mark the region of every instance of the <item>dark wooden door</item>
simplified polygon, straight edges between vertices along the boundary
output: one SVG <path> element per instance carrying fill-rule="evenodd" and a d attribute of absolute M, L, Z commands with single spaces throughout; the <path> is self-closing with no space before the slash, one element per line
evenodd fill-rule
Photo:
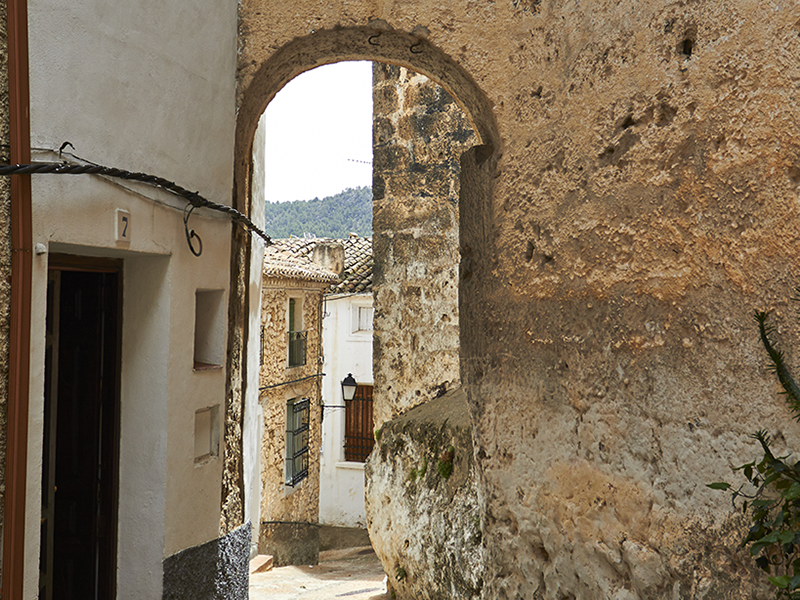
<path fill-rule="evenodd" d="M 48 326 L 50 332 L 46 365 L 45 422 L 40 600 L 85 600 L 114 598 L 115 592 L 117 508 L 119 394 L 119 271 L 102 272 L 71 269 L 54 269 L 50 278 Z"/>

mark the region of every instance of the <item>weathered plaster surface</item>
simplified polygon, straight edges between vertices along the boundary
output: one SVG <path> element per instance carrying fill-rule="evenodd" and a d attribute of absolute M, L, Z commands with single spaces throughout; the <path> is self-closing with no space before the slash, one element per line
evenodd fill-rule
<path fill-rule="evenodd" d="M 389 577 L 389 583 L 398 598 L 419 599 L 447 598 L 452 599 L 479 599 L 484 583 L 484 550 L 482 542 L 481 517 L 472 449 L 473 445 L 466 396 L 462 390 L 457 389 L 413 409 L 382 426 L 379 438 L 366 466 L 368 523 L 372 544 Z"/>
<path fill-rule="evenodd" d="M 261 520 L 259 552 L 273 555 L 278 565 L 293 564 L 314 564 L 317 559 L 296 561 L 294 551 L 298 551 L 297 557 L 309 555 L 302 550 L 305 545 L 301 538 L 316 534 L 312 526 L 300 526 L 301 533 L 285 536 L 281 526 L 285 525 L 294 531 L 290 522 L 316 524 L 319 516 L 319 503 L 321 428 L 320 383 L 318 375 L 321 364 L 321 306 L 324 283 L 265 277 L 263 283 L 261 318 L 264 352 L 261 367 L 261 386 L 277 386 L 261 391 L 260 402 L 263 408 L 263 434 L 261 442 Z M 293 488 L 285 485 L 287 399 L 310 397 L 309 476 Z M 292 297 L 302 301 L 302 328 L 307 331 L 306 365 L 288 368 L 288 345 L 287 330 L 288 301 Z M 316 547 L 312 553 L 316 558 L 319 551 L 317 534 Z M 309 378 L 295 383 L 286 383 L 304 378 Z"/>
<path fill-rule="evenodd" d="M 244 505 L 245 521 L 249 521 L 253 529 L 251 537 L 251 551 L 254 556 L 257 552 L 260 524 L 260 469 L 261 435 L 263 424 L 263 410 L 259 403 L 260 371 L 260 333 L 262 285 L 262 273 L 265 245 L 264 241 L 253 236 L 250 241 L 250 260 L 247 291 L 248 311 L 247 319 L 246 352 L 246 394 L 243 417 L 241 458 L 243 467 L 242 482 L 245 500 Z M 258 128 L 258 136 L 254 145 L 253 159 L 255 170 L 253 182 L 253 210 L 250 215 L 252 221 L 263 228 L 264 220 L 264 177 L 263 172 L 264 140 L 264 124 Z"/>
<path fill-rule="evenodd" d="M 373 345 L 375 377 L 375 426 L 459 385 L 458 264 L 459 235 L 458 210 L 460 159 L 462 152 L 476 143 L 475 136 L 461 109 L 444 89 L 426 77 L 399 66 L 373 63 L 373 141 L 374 253 L 378 258 L 374 270 L 376 312 Z"/>
<path fill-rule="evenodd" d="M 783 323 L 778 334 L 795 365 L 798 334 L 787 300 L 797 280 L 800 91 L 800 9 L 795 2 L 626 0 L 466 3 L 444 6 L 432 0 L 397 2 L 299 0 L 287 6 L 244 0 L 241 6 L 236 189 L 246 189 L 248 147 L 261 109 L 289 78 L 314 65 L 347 58 L 381 59 L 413 68 L 444 84 L 466 110 L 483 145 L 463 157 L 460 206 L 461 272 L 459 309 L 462 383 L 469 399 L 487 550 L 484 598 L 745 598 L 760 594 L 749 557 L 735 548 L 739 533 L 727 498 L 704 487 L 706 482 L 731 477 L 730 468 L 756 453 L 746 434 L 763 426 L 791 449 L 800 447 L 800 433 L 777 395 L 750 318 L 756 308 L 773 309 Z M 414 30 L 424 41 L 412 51 Z"/>

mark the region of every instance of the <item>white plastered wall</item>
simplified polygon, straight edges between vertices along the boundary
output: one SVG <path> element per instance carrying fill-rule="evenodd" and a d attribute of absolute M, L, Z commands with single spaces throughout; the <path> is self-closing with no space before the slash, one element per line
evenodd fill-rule
<path fill-rule="evenodd" d="M 24 598 L 38 597 L 39 531 L 42 454 L 44 339 L 48 255 L 53 252 L 122 258 L 123 267 L 120 466 L 119 470 L 118 599 L 161 597 L 163 558 L 219 536 L 222 457 L 194 461 L 195 411 L 218 404 L 220 420 L 224 416 L 225 368 L 193 370 L 195 290 L 222 290 L 225 315 L 229 298 L 231 222 L 217 213 L 196 209 L 188 224 L 203 239 L 203 256 L 193 257 L 186 243 L 181 210 L 186 203 L 149 186 L 105 180 L 90 175 L 70 176 L 42 175 L 33 177 L 33 240 L 48 252 L 34 257 L 30 404 Z M 29 25 L 32 145 L 36 148 L 56 148 L 67 139 L 74 145 L 76 154 L 101 164 L 162 176 L 219 203 L 230 203 L 235 120 L 236 2 L 229 0 L 150 2 L 139 0 L 110 4 L 102 0 L 65 3 L 55 0 L 29 0 Z M 116 241 L 116 209 L 130 212 L 130 242 Z M 34 160 L 56 160 L 56 154 L 34 150 Z"/>
<path fill-rule="evenodd" d="M 259 402 L 260 368 L 260 346 L 262 273 L 265 245 L 261 239 L 254 237 L 251 246 L 251 260 L 248 285 L 249 319 L 249 332 L 247 354 L 247 385 L 245 399 L 243 434 L 243 468 L 245 503 L 245 521 L 250 521 L 252 526 L 251 555 L 257 554 L 260 525 L 261 485 L 260 470 L 261 443 L 263 427 L 263 408 Z M 265 127 L 263 117 L 257 129 L 253 144 L 251 203 L 251 218 L 258 226 L 263 226 L 265 210 L 264 180 L 264 161 Z"/>
<path fill-rule="evenodd" d="M 323 325 L 324 374 L 322 390 L 325 408 L 322 431 L 322 448 L 320 482 L 320 522 L 324 524 L 352 527 L 365 527 L 366 520 L 364 506 L 364 474 L 363 463 L 349 462 L 344 461 L 345 410 L 340 407 L 344 404 L 340 383 L 350 372 L 359 384 L 369 384 L 373 383 L 372 366 L 372 332 L 354 332 L 354 310 L 359 306 L 372 306 L 372 294 L 326 298 Z"/>

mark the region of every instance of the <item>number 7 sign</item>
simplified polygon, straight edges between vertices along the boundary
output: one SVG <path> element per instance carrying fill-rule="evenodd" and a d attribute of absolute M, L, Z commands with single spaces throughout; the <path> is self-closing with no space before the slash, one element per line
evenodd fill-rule
<path fill-rule="evenodd" d="M 116 241 L 118 242 L 129 243 L 131 238 L 131 216 L 128 211 L 121 209 L 117 209 L 116 212 L 117 219 L 116 220 Z"/>

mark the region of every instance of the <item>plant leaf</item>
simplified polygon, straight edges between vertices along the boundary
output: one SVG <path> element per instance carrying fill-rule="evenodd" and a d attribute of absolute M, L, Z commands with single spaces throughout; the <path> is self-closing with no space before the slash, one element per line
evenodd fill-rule
<path fill-rule="evenodd" d="M 788 587 L 790 590 L 794 590 L 800 588 L 800 575 L 795 575 L 790 579 Z"/>
<path fill-rule="evenodd" d="M 787 500 L 794 500 L 800 497 L 800 483 L 794 482 L 789 488 L 786 492 L 782 493 L 782 496 Z"/>
<path fill-rule="evenodd" d="M 790 578 L 787 576 L 780 576 L 776 577 L 770 577 L 768 578 L 771 583 L 777 587 L 781 589 L 786 589 L 789 585 Z"/>
<path fill-rule="evenodd" d="M 707 488 L 708 487 L 715 490 L 727 490 L 732 486 L 728 483 L 724 482 L 713 482 L 715 483 L 707 484 Z M 794 484 L 797 485 L 799 484 Z"/>

